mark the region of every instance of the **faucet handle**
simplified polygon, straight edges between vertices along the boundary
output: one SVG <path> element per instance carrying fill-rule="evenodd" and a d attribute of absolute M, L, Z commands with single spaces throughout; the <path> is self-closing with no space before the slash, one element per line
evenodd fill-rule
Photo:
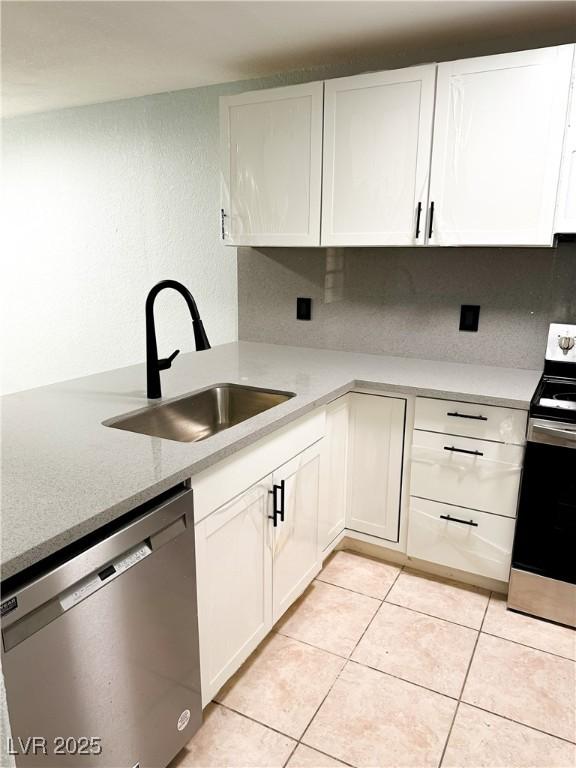
<path fill-rule="evenodd" d="M 168 358 L 160 359 L 158 361 L 158 370 L 165 370 L 170 368 L 173 361 L 180 352 L 177 348 Z"/>

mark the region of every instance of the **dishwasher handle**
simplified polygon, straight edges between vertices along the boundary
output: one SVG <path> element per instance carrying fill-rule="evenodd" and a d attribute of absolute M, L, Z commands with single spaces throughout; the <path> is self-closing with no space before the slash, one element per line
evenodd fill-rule
<path fill-rule="evenodd" d="M 127 569 L 171 540 L 189 530 L 193 530 L 192 489 L 185 489 L 177 495 L 161 503 L 105 538 L 98 540 L 98 533 L 94 534 L 96 542 L 69 560 L 10 594 L 2 595 L 2 630 L 4 636 L 6 628 L 47 604 L 59 601 L 61 595 L 68 595 L 75 586 L 92 577 L 100 579 L 103 584 L 114 572 L 106 573 L 112 563 L 128 559 L 122 570 Z"/>

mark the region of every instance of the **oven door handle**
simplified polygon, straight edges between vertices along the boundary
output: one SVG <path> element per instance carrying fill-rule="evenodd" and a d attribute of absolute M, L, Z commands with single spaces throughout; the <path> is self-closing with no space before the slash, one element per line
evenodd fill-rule
<path fill-rule="evenodd" d="M 576 448 L 576 429 L 572 429 L 569 425 L 562 424 L 561 426 L 555 427 L 533 421 L 530 425 L 528 440 L 532 442 L 556 445 L 572 448 Z"/>

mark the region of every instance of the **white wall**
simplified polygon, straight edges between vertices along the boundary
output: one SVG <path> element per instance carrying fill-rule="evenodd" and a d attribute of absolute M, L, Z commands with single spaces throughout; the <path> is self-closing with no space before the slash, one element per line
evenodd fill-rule
<path fill-rule="evenodd" d="M 236 250 L 222 246 L 218 237 L 219 184 L 218 173 L 218 97 L 222 89 L 213 87 L 54 112 L 5 121 L 3 141 L 4 208 L 1 303 L 3 348 L 1 392 L 6 393 L 143 361 L 145 345 L 144 304 L 148 290 L 161 278 L 181 280 L 194 293 L 212 346 L 237 339 Z M 165 292 L 155 302 L 160 355 L 168 354 L 178 346 L 185 352 L 193 348 L 192 330 L 184 302 L 175 292 Z"/>

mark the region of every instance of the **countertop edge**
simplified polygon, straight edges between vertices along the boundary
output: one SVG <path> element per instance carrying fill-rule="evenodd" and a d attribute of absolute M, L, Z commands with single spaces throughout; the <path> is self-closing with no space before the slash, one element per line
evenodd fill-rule
<path fill-rule="evenodd" d="M 2 581 L 12 578 L 66 546 L 96 531 L 103 526 L 151 499 L 173 486 L 188 479 L 308 413 L 338 398 L 356 390 L 367 390 L 398 393 L 413 396 L 435 397 L 440 399 L 479 403 L 495 406 L 529 410 L 530 401 L 412 386 L 360 379 L 355 379 L 337 387 L 266 424 L 261 425 L 252 432 L 200 459 L 188 466 L 130 496 L 66 530 L 2 563 L 1 570 Z"/>

